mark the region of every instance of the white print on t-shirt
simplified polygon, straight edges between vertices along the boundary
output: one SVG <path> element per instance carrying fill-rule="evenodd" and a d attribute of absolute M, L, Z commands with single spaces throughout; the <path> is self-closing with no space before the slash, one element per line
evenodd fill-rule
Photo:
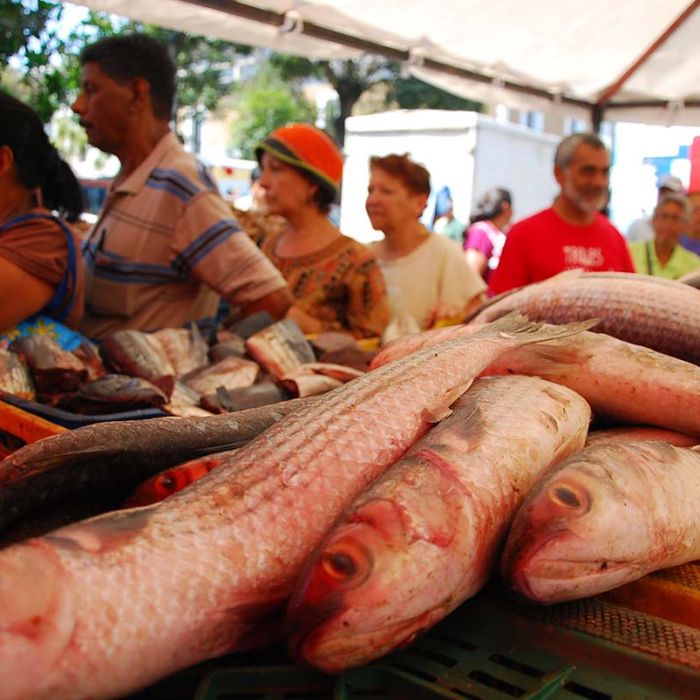
<path fill-rule="evenodd" d="M 564 262 L 566 268 L 595 268 L 602 267 L 604 263 L 604 256 L 602 250 L 598 247 L 567 246 L 563 246 Z"/>

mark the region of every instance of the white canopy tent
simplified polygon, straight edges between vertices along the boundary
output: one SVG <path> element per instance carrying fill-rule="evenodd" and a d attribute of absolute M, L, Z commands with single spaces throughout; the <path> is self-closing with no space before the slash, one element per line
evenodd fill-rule
<path fill-rule="evenodd" d="M 493 105 L 499 103 L 518 109 L 543 111 L 551 116 L 564 115 L 587 119 L 597 126 L 601 120 L 694 125 L 700 124 L 700 0 L 412 0 L 249 0 L 245 2 L 222 0 L 74 0 L 92 8 L 175 29 L 314 58 L 352 58 L 371 52 L 401 60 L 412 75 L 455 93 Z"/>

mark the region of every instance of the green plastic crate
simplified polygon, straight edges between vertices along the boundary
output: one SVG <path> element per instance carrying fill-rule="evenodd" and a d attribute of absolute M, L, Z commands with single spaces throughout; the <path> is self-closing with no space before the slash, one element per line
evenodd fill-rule
<path fill-rule="evenodd" d="M 691 666 L 700 659 L 700 631 L 656 619 L 595 599 L 545 608 L 513 605 L 500 595 L 486 592 L 469 601 L 406 649 L 393 653 L 372 664 L 334 677 L 292 664 L 283 650 L 262 651 L 255 655 L 236 655 L 213 661 L 178 674 L 138 696 L 139 700 L 178 700 L 185 697 L 197 700 L 501 700 L 554 698 L 560 700 L 697 700 L 700 696 L 700 672 Z M 189 674 L 190 684 L 198 673 L 199 679 L 193 692 L 182 685 L 183 674 Z M 658 655 L 671 650 L 678 658 L 671 662 Z M 173 688 L 179 688 L 183 695 L 173 695 Z"/>

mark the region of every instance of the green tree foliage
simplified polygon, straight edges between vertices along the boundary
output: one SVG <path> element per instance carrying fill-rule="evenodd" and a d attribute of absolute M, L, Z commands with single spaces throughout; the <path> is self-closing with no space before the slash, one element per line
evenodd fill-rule
<path fill-rule="evenodd" d="M 70 103 L 79 89 L 80 73 L 78 57 L 83 47 L 103 37 L 125 32 L 144 32 L 152 35 L 170 48 L 178 69 L 177 106 L 190 107 L 196 112 L 215 109 L 221 96 L 229 92 L 231 67 L 238 57 L 250 53 L 250 48 L 154 26 L 142 24 L 92 11 L 65 36 L 59 36 L 57 28 L 63 13 L 63 3 L 52 0 L 6 0 L 0 4 L 0 65 L 12 67 L 0 72 L 0 81 L 18 97 L 30 103 L 45 121 L 49 120 L 58 107 Z"/>
<path fill-rule="evenodd" d="M 384 85 L 386 89 L 385 109 L 398 108 L 414 109 L 423 108 L 481 111 L 482 104 L 459 97 L 412 77 L 405 78 L 401 76 L 401 64 L 380 56 L 366 55 L 358 59 L 325 61 L 314 60 L 281 54 L 272 54 L 270 62 L 285 80 L 301 81 L 313 78 L 328 80 L 338 94 L 339 106 L 332 124 L 334 135 L 340 143 L 344 143 L 344 129 L 345 119 L 352 115 L 354 107 L 366 91 L 378 85 Z"/>
<path fill-rule="evenodd" d="M 460 97 L 424 82 L 412 76 L 407 78 L 399 77 L 389 83 L 389 89 L 387 93 L 387 100 L 394 103 L 402 109 L 416 109 L 420 108 L 454 110 L 481 111 L 483 107 L 481 103 Z"/>
<path fill-rule="evenodd" d="M 47 0 L 11 0 L 0 3 L 0 66 L 6 67 L 0 71 L 1 86 L 31 104 L 44 120 L 48 120 L 60 103 L 64 95 L 60 66 L 50 58 L 64 52 L 65 44 L 57 35 L 56 28 L 63 10 L 61 3 Z"/>
<path fill-rule="evenodd" d="M 377 83 L 391 80 L 399 71 L 398 65 L 382 57 L 368 55 L 352 60 L 334 60 L 330 61 L 314 60 L 282 54 L 273 54 L 269 60 L 284 80 L 301 81 L 311 78 L 326 80 L 337 92 L 339 100 L 339 108 L 334 118 L 331 130 L 336 139 L 341 145 L 344 141 L 344 129 L 345 119 L 352 114 L 352 109 L 365 91 Z"/>
<path fill-rule="evenodd" d="M 254 158 L 254 147 L 257 142 L 263 139 L 276 128 L 290 122 L 304 121 L 313 123 L 317 117 L 315 107 L 297 90 L 292 87 L 277 74 L 272 67 L 268 66 L 257 74 L 256 78 L 237 90 L 234 103 L 237 114 L 231 133 L 231 141 L 236 153 L 245 158 Z"/>
<path fill-rule="evenodd" d="M 151 35 L 159 41 L 168 46 L 178 69 L 177 76 L 177 93 L 176 98 L 178 107 L 189 107 L 198 112 L 215 110 L 221 98 L 230 93 L 232 86 L 232 67 L 240 57 L 249 55 L 253 49 L 248 47 L 154 26 L 129 22 L 128 31 L 142 31 Z"/>

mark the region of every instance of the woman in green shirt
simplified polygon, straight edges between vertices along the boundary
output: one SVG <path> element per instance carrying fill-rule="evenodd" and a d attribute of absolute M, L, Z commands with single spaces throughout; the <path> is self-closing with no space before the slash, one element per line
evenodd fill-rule
<path fill-rule="evenodd" d="M 643 241 L 628 243 L 629 249 L 637 272 L 672 279 L 676 279 L 700 267 L 700 257 L 682 247 L 679 243 L 680 236 L 687 228 L 689 221 L 689 212 L 687 200 L 683 195 L 672 193 L 663 196 L 656 205 L 652 218 L 654 237 L 653 241 Z"/>

